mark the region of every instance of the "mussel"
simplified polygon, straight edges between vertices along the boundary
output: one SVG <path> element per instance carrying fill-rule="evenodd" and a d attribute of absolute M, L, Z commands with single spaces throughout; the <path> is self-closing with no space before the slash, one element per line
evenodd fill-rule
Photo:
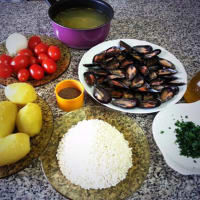
<path fill-rule="evenodd" d="M 165 102 L 171 99 L 175 94 L 175 93 L 172 88 L 168 87 L 167 87 L 165 88 L 161 91 L 161 93 L 160 98 L 162 102 Z"/>
<path fill-rule="evenodd" d="M 138 103 L 138 100 L 136 99 L 130 99 L 120 98 L 122 99 L 118 99 L 112 100 L 111 104 L 112 103 L 114 105 L 119 107 L 128 109 L 136 107 Z"/>
<path fill-rule="evenodd" d="M 93 86 L 95 84 L 96 78 L 94 74 L 95 73 L 90 72 L 86 72 L 83 74 L 84 78 L 84 79 L 89 86 Z"/>
<path fill-rule="evenodd" d="M 150 59 L 160 54 L 161 52 L 161 50 L 160 49 L 156 49 L 152 51 L 151 52 L 144 55 L 145 60 L 146 59 Z"/>
<path fill-rule="evenodd" d="M 153 49 L 152 46 L 148 45 L 136 45 L 138 46 L 134 46 L 133 49 L 137 52 L 141 54 L 146 54 L 152 52 Z"/>
<path fill-rule="evenodd" d="M 136 76 L 137 72 L 137 68 L 133 65 L 129 65 L 126 70 L 126 78 L 129 80 L 131 80 Z"/>
<path fill-rule="evenodd" d="M 161 58 L 160 59 L 159 57 L 158 62 L 162 67 L 168 68 L 175 69 L 175 67 L 173 63 L 165 59 Z"/>
<path fill-rule="evenodd" d="M 140 101 L 139 106 L 141 108 L 154 108 L 160 106 L 161 102 L 157 99 L 151 99 L 149 100 L 144 100 Z"/>
<path fill-rule="evenodd" d="M 95 86 L 97 87 L 94 87 L 93 95 L 99 102 L 103 103 L 107 103 L 111 102 L 112 98 L 109 92 L 105 89 L 99 86 Z"/>

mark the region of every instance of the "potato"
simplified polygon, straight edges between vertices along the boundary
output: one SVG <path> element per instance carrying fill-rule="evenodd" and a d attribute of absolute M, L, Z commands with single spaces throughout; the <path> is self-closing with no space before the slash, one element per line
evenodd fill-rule
<path fill-rule="evenodd" d="M 42 113 L 41 109 L 39 105 L 35 103 L 28 103 L 27 105 L 20 109 L 17 115 L 16 123 L 18 131 L 26 133 L 32 137 L 33 136 L 39 133 L 41 129 L 42 125 Z"/>
<path fill-rule="evenodd" d="M 12 133 L 15 127 L 15 122 L 17 114 L 18 108 L 17 110 L 17 105 L 9 101 L 1 101 L 0 104 L 0 138 L 4 137 Z"/>
<path fill-rule="evenodd" d="M 12 134 L 0 139 L 0 166 L 8 165 L 16 162 L 21 159 L 25 156 L 30 152 L 30 138 L 27 134 L 23 133 L 15 133 L 17 134 Z"/>
<path fill-rule="evenodd" d="M 34 87 L 29 84 L 25 83 L 14 83 L 5 87 L 5 96 L 12 102 L 20 105 L 24 105 L 28 103 L 30 103 L 36 100 L 37 96 L 36 92 L 34 88 Z"/>

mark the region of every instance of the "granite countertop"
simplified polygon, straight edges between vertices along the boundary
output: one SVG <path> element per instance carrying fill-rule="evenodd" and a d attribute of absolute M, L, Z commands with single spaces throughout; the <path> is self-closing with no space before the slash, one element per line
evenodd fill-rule
<path fill-rule="evenodd" d="M 107 40 L 111 40 L 121 38 L 131 38 L 149 41 L 165 48 L 177 57 L 183 64 L 188 75 L 188 81 L 200 68 L 200 1 L 196 0 L 177 0 L 173 1 L 167 0 L 126 0 L 122 1 L 118 0 L 107 0 L 113 7 L 115 14 Z M 134 200 L 138 199 L 152 200 L 156 199 L 163 200 L 169 199 L 188 200 L 196 200 L 200 199 L 200 176 L 194 175 L 185 176 L 178 173 L 172 169 L 166 164 L 162 155 L 155 143 L 153 139 L 151 127 L 155 114 L 127 114 L 135 119 L 145 132 L 150 146 L 150 168 L 146 179 L 140 188 L 129 199 Z M 16 3 L 4 2 L 0 2 L 0 42 L 3 42 L 10 33 L 19 32 L 25 34 L 32 34 L 47 35 L 55 38 L 47 13 L 49 6 L 43 1 L 24 1 Z M 65 198 L 55 191 L 46 179 L 42 171 L 40 159 L 38 159 L 25 169 L 16 174 L 4 179 L 0 179 L 0 200 L 16 199 L 24 200 L 55 199 L 60 200 Z M 54 90 L 56 83 L 62 80 L 71 78 L 78 79 L 77 71 L 79 62 L 86 50 L 76 50 L 70 48 L 71 58 L 71 62 L 67 71 L 54 81 L 41 87 L 36 88 L 38 94 L 44 98 L 51 107 L 55 119 L 65 113 L 57 108 Z M 97 105 L 87 94 L 85 100 L 85 105 Z"/>

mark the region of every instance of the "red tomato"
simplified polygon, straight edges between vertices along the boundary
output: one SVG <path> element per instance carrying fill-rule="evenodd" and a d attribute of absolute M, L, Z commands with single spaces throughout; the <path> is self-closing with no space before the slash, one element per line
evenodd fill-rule
<path fill-rule="evenodd" d="M 35 36 L 30 37 L 29 41 L 28 42 L 28 46 L 31 50 L 35 50 L 34 49 L 41 41 L 40 37 L 35 35 Z"/>
<path fill-rule="evenodd" d="M 33 52 L 29 49 L 24 49 L 20 50 L 17 54 L 18 55 L 24 55 L 29 56 L 33 56 Z"/>
<path fill-rule="evenodd" d="M 49 57 L 56 61 L 60 59 L 61 55 L 60 49 L 56 46 L 52 45 L 50 47 L 49 45 L 48 52 Z"/>
<path fill-rule="evenodd" d="M 20 69 L 18 72 L 17 76 L 19 81 L 24 82 L 28 80 L 30 75 L 29 71 L 27 70 L 29 69 L 22 68 L 24 69 Z"/>
<path fill-rule="evenodd" d="M 55 61 L 49 58 L 45 60 L 43 60 L 42 65 L 46 73 L 47 72 L 49 74 L 51 74 L 55 72 L 57 68 L 57 63 L 56 65 Z"/>
<path fill-rule="evenodd" d="M 0 78 L 6 78 L 10 77 L 13 71 L 12 72 L 12 67 L 9 65 L 5 65 L 2 63 L 0 63 Z"/>
<path fill-rule="evenodd" d="M 36 64 L 32 65 L 31 65 L 29 69 L 30 73 L 33 78 L 37 80 L 41 80 L 44 76 L 44 70 L 40 65 Z"/>
<path fill-rule="evenodd" d="M 40 42 L 42 43 L 40 43 L 34 48 L 34 52 L 38 55 L 41 53 L 47 53 L 48 49 L 48 45 L 44 43 Z"/>
<path fill-rule="evenodd" d="M 38 59 L 41 64 L 43 62 L 41 61 L 48 59 L 50 57 L 48 55 L 44 53 L 40 53 L 38 56 Z"/>
<path fill-rule="evenodd" d="M 1 54 L 3 55 L 0 55 L 0 64 L 9 65 L 10 65 L 10 63 L 12 59 L 12 57 L 5 54 Z"/>
<path fill-rule="evenodd" d="M 32 56 L 30 58 L 30 65 L 36 64 L 40 62 L 39 61 L 36 57 Z"/>
<path fill-rule="evenodd" d="M 28 56 L 22 55 L 18 55 L 14 57 L 11 61 L 11 65 L 13 68 L 15 73 L 16 71 L 16 74 L 19 70 L 20 69 L 28 67 L 30 63 L 30 58 Z"/>

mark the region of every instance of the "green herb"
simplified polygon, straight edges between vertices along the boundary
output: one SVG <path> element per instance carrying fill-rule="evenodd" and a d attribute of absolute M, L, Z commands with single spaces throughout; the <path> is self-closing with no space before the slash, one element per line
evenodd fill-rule
<path fill-rule="evenodd" d="M 163 130 L 159 133 L 163 134 L 165 132 Z"/>
<path fill-rule="evenodd" d="M 191 121 L 187 122 L 177 120 L 175 124 L 178 127 L 175 129 L 176 135 L 176 140 L 175 142 L 179 145 L 180 151 L 180 155 L 183 155 L 189 157 L 196 158 L 200 157 L 200 126 L 198 125 L 196 125 L 192 122 Z"/>

